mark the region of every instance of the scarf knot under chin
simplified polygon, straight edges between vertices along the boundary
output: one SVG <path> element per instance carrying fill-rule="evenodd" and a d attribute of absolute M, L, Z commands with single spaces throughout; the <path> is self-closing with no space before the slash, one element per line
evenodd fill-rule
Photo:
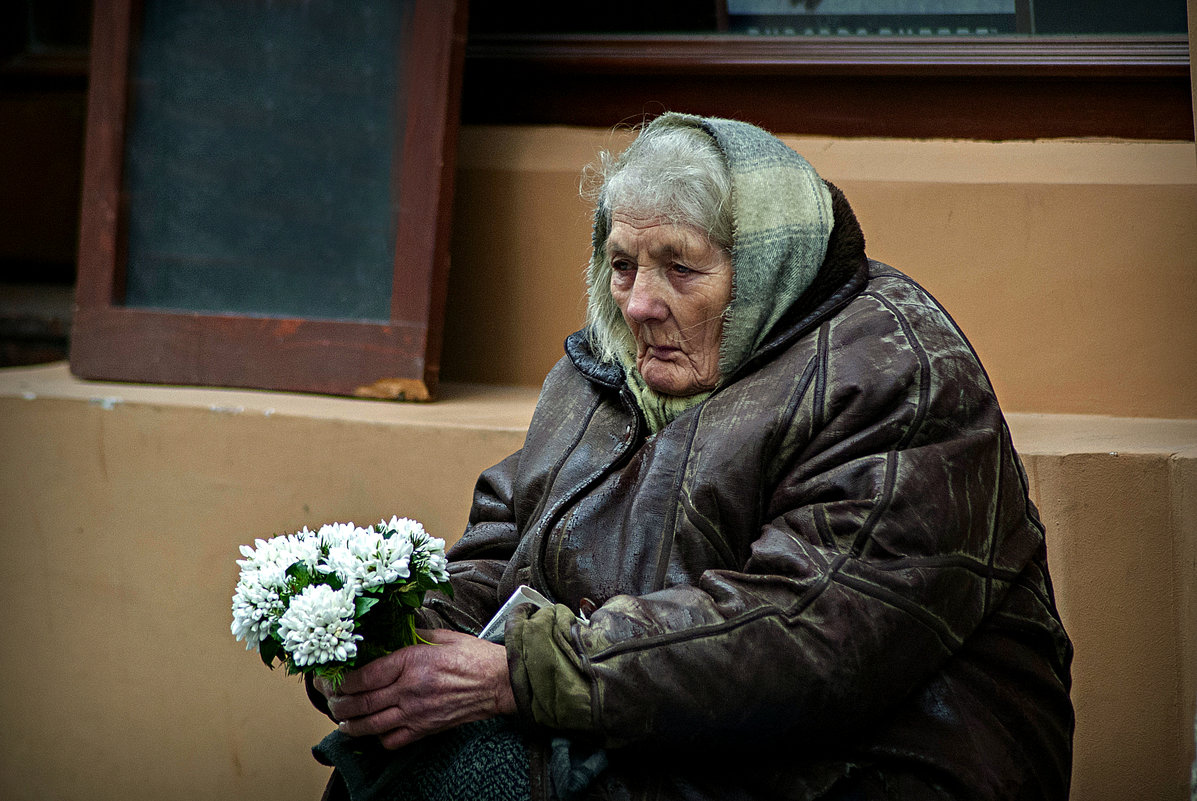
<path fill-rule="evenodd" d="M 621 359 L 624 369 L 627 385 L 644 416 L 650 431 L 654 434 L 685 411 L 699 404 L 712 394 L 709 390 L 686 396 L 672 396 L 657 392 L 649 387 L 635 364 L 635 354 L 621 353 Z"/>

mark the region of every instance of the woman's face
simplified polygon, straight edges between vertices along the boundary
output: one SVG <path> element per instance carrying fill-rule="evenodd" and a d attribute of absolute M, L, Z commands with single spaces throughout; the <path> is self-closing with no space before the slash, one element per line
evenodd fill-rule
<path fill-rule="evenodd" d="M 612 214 L 612 226 L 605 246 L 612 266 L 611 291 L 637 344 L 637 367 L 651 389 L 671 396 L 686 396 L 714 388 L 719 379 L 719 355 L 724 313 L 731 299 L 733 268 L 729 253 L 710 241 L 705 231 L 657 217 L 643 217 L 617 211 Z"/>

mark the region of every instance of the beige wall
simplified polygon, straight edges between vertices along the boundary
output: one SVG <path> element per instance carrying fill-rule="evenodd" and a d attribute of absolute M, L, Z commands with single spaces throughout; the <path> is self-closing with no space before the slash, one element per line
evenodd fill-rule
<path fill-rule="evenodd" d="M 1062 616 L 1076 647 L 1073 696 L 1077 717 L 1073 799 L 1187 799 L 1189 767 L 1193 759 L 1194 650 L 1197 646 L 1193 594 L 1197 586 L 1193 549 L 1197 531 L 1197 421 L 1134 420 L 1056 415 L 1011 415 L 1011 426 L 1026 466 L 1032 492 L 1048 531 L 1049 564 Z"/>
<path fill-rule="evenodd" d="M 329 519 L 368 522 L 396 513 L 419 517 L 435 534 L 454 539 L 462 529 L 476 473 L 518 447 L 534 404 L 535 390 L 449 386 L 441 403 L 414 405 L 226 390 L 190 390 L 80 382 L 60 366 L 0 370 L 0 541 L 6 555 L 0 590 L 0 673 L 0 798 L 94 801 L 227 798 L 314 799 L 327 772 L 312 761 L 308 750 L 330 727 L 308 704 L 297 681 L 266 670 L 228 632 L 238 544 Z M 1076 645 L 1074 698 L 1078 716 L 1073 798 L 1078 801 L 1183 800 L 1192 753 L 1195 541 L 1197 534 L 1197 421 L 1142 420 L 1058 415 L 1012 415 L 1011 424 L 1049 533 L 1049 557 L 1062 614 Z"/>
<path fill-rule="evenodd" d="M 870 254 L 915 276 L 938 296 L 978 348 L 1007 410 L 1197 419 L 1197 164 L 1192 143 L 1070 142 L 1003 142 L 840 140 L 787 137 L 825 177 L 843 187 L 862 221 Z M 589 250 L 589 213 L 577 190 L 580 170 L 602 146 L 620 147 L 627 138 L 594 129 L 466 127 L 460 142 L 457 212 L 443 370 L 447 380 L 536 385 L 560 354 L 560 341 L 584 319 L 583 276 Z"/>

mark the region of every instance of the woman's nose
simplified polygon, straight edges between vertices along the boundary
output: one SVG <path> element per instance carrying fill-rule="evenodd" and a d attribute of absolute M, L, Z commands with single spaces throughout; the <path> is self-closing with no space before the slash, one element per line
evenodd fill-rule
<path fill-rule="evenodd" d="M 631 319 L 639 323 L 664 320 L 668 315 L 668 307 L 659 277 L 655 275 L 656 271 L 643 269 L 638 271 L 632 287 L 625 312 Z"/>

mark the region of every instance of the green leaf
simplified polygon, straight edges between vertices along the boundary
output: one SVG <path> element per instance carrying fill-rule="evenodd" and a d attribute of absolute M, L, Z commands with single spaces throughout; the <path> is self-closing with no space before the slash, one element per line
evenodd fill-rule
<path fill-rule="evenodd" d="M 273 662 L 279 655 L 282 650 L 281 644 L 272 637 L 267 637 L 260 642 L 259 647 L 259 654 L 264 664 L 269 668 L 274 669 Z"/>
<path fill-rule="evenodd" d="M 294 580 L 290 583 L 294 593 L 297 594 L 312 583 L 314 578 L 312 574 L 304 564 L 300 562 L 295 562 L 287 568 L 286 575 Z"/>
<path fill-rule="evenodd" d="M 406 606 L 412 608 L 419 608 L 423 602 L 423 591 L 412 591 L 399 594 L 400 601 Z"/>
<path fill-rule="evenodd" d="M 378 603 L 380 599 L 376 596 L 364 594 L 356 598 L 355 605 L 355 616 L 360 617 L 365 614 Z"/>
<path fill-rule="evenodd" d="M 334 691 L 338 689 L 343 681 L 347 667 L 340 665 L 335 666 L 322 666 L 314 670 L 315 675 L 329 681 Z"/>

